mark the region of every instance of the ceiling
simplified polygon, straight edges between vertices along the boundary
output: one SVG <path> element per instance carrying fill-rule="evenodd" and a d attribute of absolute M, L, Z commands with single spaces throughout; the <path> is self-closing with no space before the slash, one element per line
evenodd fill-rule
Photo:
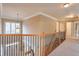
<path fill-rule="evenodd" d="M 17 12 L 19 14 L 18 17 L 18 18 L 23 19 L 27 18 L 27 17 L 31 16 L 40 12 L 42 12 L 48 15 L 56 18 L 59 19 L 59 20 L 72 13 L 76 15 L 78 15 L 79 13 L 79 4 L 75 3 L 76 4 L 71 4 L 73 5 L 67 8 L 64 8 L 63 5 L 63 3 L 3 3 L 2 6 L 2 17 L 5 18 L 9 18 L 16 19 L 17 17 Z"/>

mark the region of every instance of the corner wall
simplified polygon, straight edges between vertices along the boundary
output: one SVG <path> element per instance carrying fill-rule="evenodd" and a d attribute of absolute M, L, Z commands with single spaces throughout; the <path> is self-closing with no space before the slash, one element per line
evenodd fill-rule
<path fill-rule="evenodd" d="M 35 34 L 38 34 L 43 32 L 48 33 L 52 33 L 56 31 L 56 22 L 53 20 L 47 17 L 40 15 L 33 17 L 23 22 L 23 33 L 26 34 L 31 34 L 29 33 L 33 34 L 31 33 Z"/>

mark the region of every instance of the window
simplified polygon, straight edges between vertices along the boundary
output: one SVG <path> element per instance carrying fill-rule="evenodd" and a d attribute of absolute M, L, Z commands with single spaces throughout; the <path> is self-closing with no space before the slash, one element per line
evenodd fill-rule
<path fill-rule="evenodd" d="M 75 22 L 74 25 L 74 32 L 76 37 L 79 37 L 79 23 L 77 22 Z"/>
<path fill-rule="evenodd" d="M 20 34 L 21 32 L 21 28 L 20 23 L 12 22 L 5 22 L 5 34 Z"/>
<path fill-rule="evenodd" d="M 6 33 L 10 34 L 10 23 L 5 23 L 5 33 Z"/>

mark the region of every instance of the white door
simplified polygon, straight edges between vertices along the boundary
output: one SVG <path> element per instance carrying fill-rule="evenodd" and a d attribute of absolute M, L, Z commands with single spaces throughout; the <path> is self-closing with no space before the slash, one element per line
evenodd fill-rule
<path fill-rule="evenodd" d="M 66 25 L 66 37 L 69 38 L 72 36 L 72 23 L 71 22 L 67 22 Z"/>

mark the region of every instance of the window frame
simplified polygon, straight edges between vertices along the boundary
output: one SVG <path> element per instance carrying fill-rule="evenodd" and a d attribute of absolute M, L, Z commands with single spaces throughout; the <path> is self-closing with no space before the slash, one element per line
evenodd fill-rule
<path fill-rule="evenodd" d="M 74 31 L 74 36 L 77 37 L 79 37 L 79 29 L 77 28 L 79 24 L 79 21 L 75 21 L 77 22 L 74 22 L 74 29 L 73 33 Z M 78 33 L 77 34 L 77 32 L 78 32 Z"/>
<path fill-rule="evenodd" d="M 2 34 L 6 34 L 5 31 L 5 23 L 8 22 L 12 23 L 10 22 L 15 23 L 20 23 L 20 33 L 18 34 L 22 34 L 22 22 L 20 21 L 12 20 L 6 19 L 2 19 Z M 10 33 L 11 35 L 11 30 Z M 16 32 L 15 34 L 17 34 Z"/>

